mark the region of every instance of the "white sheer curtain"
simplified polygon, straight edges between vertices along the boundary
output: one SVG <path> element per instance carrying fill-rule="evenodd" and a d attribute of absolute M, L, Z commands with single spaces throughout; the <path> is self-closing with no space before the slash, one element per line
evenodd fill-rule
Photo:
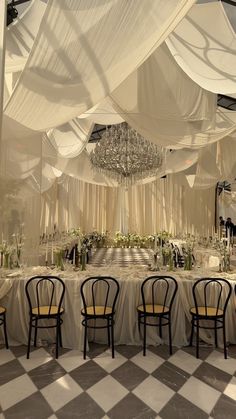
<path fill-rule="evenodd" d="M 164 179 L 159 179 L 149 184 L 130 187 L 127 191 L 123 188 L 113 188 L 89 184 L 67 176 L 56 184 L 42 196 L 42 220 L 41 231 L 44 231 L 45 225 L 50 225 L 50 220 L 54 218 L 60 230 L 66 230 L 73 227 L 80 227 L 85 231 L 91 231 L 95 229 L 101 231 L 107 230 L 112 232 L 120 230 L 124 232 L 152 233 L 162 230 L 166 230 L 174 234 L 189 233 L 206 235 L 213 233 L 215 209 L 214 204 L 215 188 L 197 191 L 191 189 L 182 175 L 170 175 Z"/>

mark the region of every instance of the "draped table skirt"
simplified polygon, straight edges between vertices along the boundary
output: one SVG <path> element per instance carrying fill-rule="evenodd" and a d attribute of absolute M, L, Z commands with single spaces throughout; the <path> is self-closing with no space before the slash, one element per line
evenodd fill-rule
<path fill-rule="evenodd" d="M 114 277 L 118 280 L 120 287 L 120 292 L 117 303 L 115 322 L 115 344 L 140 345 L 141 341 L 138 327 L 136 307 L 141 303 L 141 282 L 148 276 L 156 274 L 141 266 L 134 266 L 126 268 L 113 267 L 99 268 L 88 266 L 86 271 L 68 271 L 63 272 L 54 270 L 48 271 L 41 267 L 29 268 L 22 272 L 14 273 L 11 277 L 3 276 L 5 271 L 1 270 L 0 286 L 1 305 L 7 308 L 7 326 L 10 344 L 14 345 L 27 343 L 29 315 L 25 292 L 25 284 L 30 277 L 39 274 L 50 274 L 59 276 L 65 281 L 66 289 L 63 305 L 65 309 L 64 318 L 62 329 L 63 347 L 82 350 L 83 340 L 83 328 L 81 324 L 81 304 L 80 287 L 83 280 L 89 276 L 98 275 L 109 275 Z M 233 287 L 236 283 L 236 274 L 220 274 L 199 269 L 194 271 L 156 272 L 157 275 L 165 274 L 175 277 L 178 283 L 178 290 L 172 313 L 172 326 L 173 346 L 186 346 L 189 342 L 191 317 L 188 309 L 193 306 L 192 287 L 195 280 L 202 277 L 217 276 L 226 278 L 231 282 Z M 233 291 L 226 314 L 227 341 L 236 344 L 236 303 Z M 163 339 L 159 338 L 157 329 L 153 327 L 147 329 L 147 343 L 153 345 L 168 343 L 168 329 L 163 327 Z M 106 331 L 102 330 L 91 331 L 90 339 L 100 342 L 106 342 L 107 336 Z M 53 331 L 41 330 L 38 337 L 50 343 L 54 341 Z M 200 335 L 201 339 L 208 344 L 213 343 L 213 333 L 202 329 Z M 0 341 L 3 341 L 2 331 L 0 331 Z M 219 341 L 221 344 L 221 332 L 219 332 Z"/>

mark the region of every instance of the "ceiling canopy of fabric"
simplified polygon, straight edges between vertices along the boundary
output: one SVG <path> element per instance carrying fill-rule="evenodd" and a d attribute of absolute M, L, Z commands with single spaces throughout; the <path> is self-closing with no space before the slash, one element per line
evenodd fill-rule
<path fill-rule="evenodd" d="M 228 19 L 224 9 L 220 1 L 203 4 L 194 5 L 187 15 L 170 35 L 166 42 L 175 60 L 191 79 L 205 89 L 214 93 L 231 94 L 236 93 L 236 76 L 235 72 L 236 62 L 236 35 Z"/>

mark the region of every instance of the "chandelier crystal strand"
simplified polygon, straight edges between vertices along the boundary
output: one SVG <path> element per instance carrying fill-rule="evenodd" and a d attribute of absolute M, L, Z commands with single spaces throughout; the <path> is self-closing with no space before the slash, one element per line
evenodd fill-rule
<path fill-rule="evenodd" d="M 90 159 L 93 167 L 101 173 L 117 181 L 119 185 L 126 186 L 132 185 L 136 182 L 141 179 L 156 175 L 157 171 L 162 166 L 163 160 L 163 152 L 158 146 L 148 141 L 126 123 L 116 125 L 112 125 L 110 128 L 106 127 L 106 131 L 104 132 L 100 141 L 96 144 L 95 148 L 90 155 Z"/>

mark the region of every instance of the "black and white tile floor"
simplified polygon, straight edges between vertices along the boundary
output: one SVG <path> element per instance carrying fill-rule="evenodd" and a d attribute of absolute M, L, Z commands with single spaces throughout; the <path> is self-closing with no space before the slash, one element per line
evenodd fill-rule
<path fill-rule="evenodd" d="M 96 267 L 108 266 L 111 264 L 115 266 L 126 267 L 132 265 L 147 265 L 152 262 L 153 254 L 152 250 L 143 248 L 99 248 L 94 252 L 89 264 Z"/>
<path fill-rule="evenodd" d="M 201 359 L 195 359 L 195 348 L 175 348 L 173 355 L 169 356 L 167 346 L 148 347 L 147 356 L 143 357 L 141 347 L 129 346 L 116 346 L 116 357 L 112 360 L 110 351 L 103 345 L 91 344 L 87 359 L 83 360 L 82 353 L 74 350 L 62 350 L 59 359 L 55 360 L 52 346 L 33 349 L 29 360 L 26 359 L 26 347 L 0 348 L 0 419 L 43 419 L 47 418 L 54 419 L 80 418 L 93 419 L 101 418 L 124 419 L 136 418 L 141 419 L 161 418 L 166 419 L 192 418 L 197 419 L 211 418 L 220 419 L 234 419 L 236 415 L 236 346 L 229 347 L 229 358 L 225 361 L 220 350 L 202 347 L 200 351 Z"/>

